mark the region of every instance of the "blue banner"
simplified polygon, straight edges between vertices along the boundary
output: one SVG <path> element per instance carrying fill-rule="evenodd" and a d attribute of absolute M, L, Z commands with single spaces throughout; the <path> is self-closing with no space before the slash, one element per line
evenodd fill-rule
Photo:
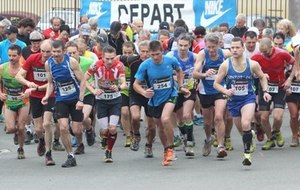
<path fill-rule="evenodd" d="M 209 28 L 216 26 L 223 22 L 228 22 L 229 26 L 233 26 L 235 23 L 235 18 L 237 14 L 237 9 L 236 0 L 193 0 L 193 6 L 195 17 L 195 22 L 194 20 L 195 26 L 199 26 L 200 25 L 204 27 Z"/>
<path fill-rule="evenodd" d="M 81 11 L 81 15 L 86 15 L 90 18 L 97 18 L 98 20 L 98 24 L 99 28 L 108 28 L 110 27 L 111 11 L 111 2 L 109 1 L 104 1 L 104 2 L 97 0 L 82 0 L 81 3 L 82 7 Z"/>

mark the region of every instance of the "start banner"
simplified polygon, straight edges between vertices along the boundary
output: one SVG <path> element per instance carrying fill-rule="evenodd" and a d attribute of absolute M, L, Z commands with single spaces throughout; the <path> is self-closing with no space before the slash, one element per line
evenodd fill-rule
<path fill-rule="evenodd" d="M 157 31 L 160 22 L 164 21 L 173 22 L 180 18 L 184 19 L 190 30 L 200 25 L 209 28 L 216 26 L 223 22 L 227 22 L 229 26 L 233 26 L 235 22 L 235 18 L 237 14 L 237 9 L 236 0 L 184 0 L 186 1 L 178 0 L 128 0 L 124 1 L 94 0 L 81 0 L 81 15 L 87 15 L 91 18 L 93 17 L 98 19 L 99 28 L 109 28 L 111 22 L 119 20 L 120 16 L 124 14 L 128 15 L 129 22 L 131 22 L 137 18 L 141 19 L 144 23 L 144 27 L 152 31 Z"/>

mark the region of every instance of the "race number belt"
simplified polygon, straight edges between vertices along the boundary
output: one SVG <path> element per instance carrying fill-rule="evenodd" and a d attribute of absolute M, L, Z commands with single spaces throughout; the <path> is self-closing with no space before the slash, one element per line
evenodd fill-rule
<path fill-rule="evenodd" d="M 70 82 L 60 82 L 59 85 L 59 91 L 61 96 L 65 96 L 70 95 L 76 92 L 76 89 L 74 84 L 73 81 L 68 81 Z"/>
<path fill-rule="evenodd" d="M 270 93 L 278 93 L 279 87 L 278 88 L 278 83 L 270 83 L 269 81 L 268 86 L 268 90 L 266 90 Z"/>
<path fill-rule="evenodd" d="M 155 80 L 153 86 L 154 90 L 162 90 L 171 88 L 171 82 L 169 77 L 165 78 L 163 78 L 161 79 Z"/>

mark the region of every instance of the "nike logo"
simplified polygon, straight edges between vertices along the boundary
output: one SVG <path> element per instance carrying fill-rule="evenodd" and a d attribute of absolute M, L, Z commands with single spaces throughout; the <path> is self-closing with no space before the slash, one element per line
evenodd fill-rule
<path fill-rule="evenodd" d="M 201 26 L 206 27 L 208 26 L 217 20 L 230 10 L 232 9 L 230 8 L 226 10 L 227 11 L 221 12 L 221 13 L 214 16 L 210 18 L 206 19 L 204 16 L 204 10 L 202 13 L 200 20 L 200 24 Z"/>

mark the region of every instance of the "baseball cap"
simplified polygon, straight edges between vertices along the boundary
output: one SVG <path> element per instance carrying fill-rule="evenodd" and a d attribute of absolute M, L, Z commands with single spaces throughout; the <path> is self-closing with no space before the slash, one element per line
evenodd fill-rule
<path fill-rule="evenodd" d="M 10 25 L 12 26 L 7 27 L 6 31 L 5 32 L 6 34 L 17 33 L 18 33 L 18 31 L 17 27 Z"/>
<path fill-rule="evenodd" d="M 169 30 L 170 27 L 168 22 L 164 21 L 159 24 L 159 29 L 162 30 L 162 29 Z"/>
<path fill-rule="evenodd" d="M 254 27 L 250 27 L 247 31 L 251 31 L 255 32 L 258 37 L 259 33 L 259 32 L 258 28 Z"/>
<path fill-rule="evenodd" d="M 231 34 L 227 33 L 223 35 L 224 48 L 226 49 L 231 48 L 231 45 L 232 39 L 235 37 Z"/>
<path fill-rule="evenodd" d="M 30 33 L 29 37 L 30 41 L 39 41 L 43 40 L 43 37 L 41 33 L 37 31 L 34 31 Z"/>
<path fill-rule="evenodd" d="M 85 23 L 86 24 L 82 24 L 79 29 L 79 33 L 82 35 L 88 35 L 88 37 L 91 33 L 91 28 L 89 24 Z"/>
<path fill-rule="evenodd" d="M 196 36 L 201 35 L 203 36 L 206 35 L 206 29 L 202 26 L 197 26 L 193 31 L 193 32 Z"/>
<path fill-rule="evenodd" d="M 182 34 L 187 32 L 185 28 L 183 27 L 176 27 L 174 33 L 174 38 L 177 38 Z"/>
<path fill-rule="evenodd" d="M 121 30 L 122 26 L 120 22 L 118 21 L 113 21 L 110 26 L 110 33 L 115 34 L 116 34 Z"/>
<path fill-rule="evenodd" d="M 300 45 L 300 37 L 298 34 L 296 35 L 295 36 L 291 38 L 292 44 L 291 43 L 292 47 L 295 47 Z"/>
<path fill-rule="evenodd" d="M 100 43 L 101 47 L 104 47 L 109 45 L 108 40 L 108 36 L 105 34 L 103 33 L 101 33 L 97 35 L 96 39 L 97 43 Z"/>

